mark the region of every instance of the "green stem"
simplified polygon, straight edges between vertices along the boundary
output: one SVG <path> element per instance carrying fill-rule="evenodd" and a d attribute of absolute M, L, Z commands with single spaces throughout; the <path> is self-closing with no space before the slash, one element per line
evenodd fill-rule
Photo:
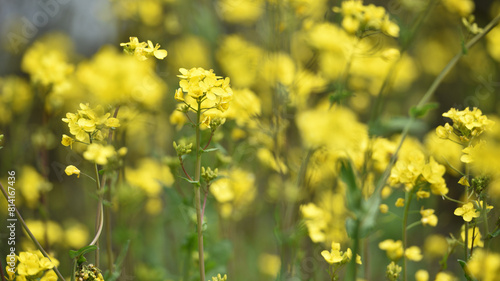
<path fill-rule="evenodd" d="M 403 264 L 402 268 L 403 274 L 403 281 L 407 281 L 407 262 L 406 257 L 404 253 L 407 247 L 407 226 L 409 210 L 410 205 L 413 195 L 413 189 L 408 192 L 406 192 L 405 199 L 405 206 L 403 220 L 403 235 L 402 239 L 403 245 Z"/>
<path fill-rule="evenodd" d="M 417 108 L 427 103 L 433 94 L 444 78 L 455 65 L 461 57 L 465 55 L 462 50 L 455 55 L 441 72 L 436 78 L 430 87 L 417 105 Z M 468 49 L 474 45 L 492 29 L 499 23 L 500 19 L 500 13 L 484 28 L 483 32 L 478 34 L 465 44 L 465 48 Z"/>
<path fill-rule="evenodd" d="M 412 229 L 412 228 L 422 224 L 423 223 L 419 220 L 420 221 L 417 221 L 413 223 L 406 227 L 407 232 L 408 230 Z"/>
<path fill-rule="evenodd" d="M 483 228 L 483 232 L 486 238 L 485 241 L 485 246 L 484 248 L 488 251 L 490 240 L 488 235 L 489 233 L 489 229 L 487 213 L 488 212 L 487 208 L 487 204 L 485 199 L 484 197 L 482 205 L 481 214 L 483 218 L 484 222 L 482 223 L 484 224 Z"/>
<path fill-rule="evenodd" d="M 453 68 L 460 58 L 464 55 L 463 52 L 460 52 L 452 59 L 436 78 L 433 82 L 430 87 L 425 94 L 418 103 L 417 107 L 424 105 L 431 98 L 435 91 L 449 71 Z M 399 144 L 397 148 L 391 158 L 391 160 L 384 173 L 379 181 L 375 192 L 380 192 L 385 185 L 388 177 L 393 166 L 397 158 L 400 149 L 408 133 L 411 126 L 416 119 L 411 115 L 401 135 L 401 139 Z M 467 49 L 472 47 L 475 44 L 500 22 L 500 14 L 496 17 L 485 27 L 483 32 L 477 35 L 468 42 L 465 46 Z"/>
<path fill-rule="evenodd" d="M 201 139 L 200 123 L 201 115 L 201 102 L 198 102 L 197 118 L 196 123 L 196 155 L 195 176 L 194 180 L 198 183 L 194 185 L 195 193 L 195 200 L 197 219 L 198 246 L 199 257 L 199 261 L 200 281 L 205 281 L 204 251 L 203 246 L 203 217 L 201 207 L 201 187 L 199 183 L 200 182 L 201 168 L 201 149 L 200 151 Z"/>
<path fill-rule="evenodd" d="M 102 200 L 101 187 L 98 168 L 97 164 L 95 162 L 94 166 L 96 175 L 96 184 L 98 199 L 98 208 L 96 216 L 96 233 L 94 238 L 90 244 L 88 245 L 95 245 L 99 248 L 99 238 L 101 234 L 103 228 L 104 222 L 104 216 Z M 99 250 L 98 248 L 95 252 L 95 263 L 96 267 L 99 267 Z"/>
<path fill-rule="evenodd" d="M 43 255 L 49 259 L 52 262 L 48 254 L 47 253 L 32 233 L 26 224 L 16 206 L 13 206 L 17 217 L 20 222 L 30 238 Z M 53 269 L 58 277 L 59 278 L 63 281 L 65 281 L 65 279 L 59 271 L 55 265 Z M 9 197 L 6 191 L 1 183 L 0 184 L 0 188 L 2 192 L 2 193 L 8 202 Z"/>
<path fill-rule="evenodd" d="M 465 236 L 464 243 L 464 247 L 465 261 L 468 261 L 468 244 L 469 237 L 468 233 L 469 223 L 467 222 L 465 222 L 464 229 Z"/>
<path fill-rule="evenodd" d="M 359 219 L 356 219 L 354 224 L 352 241 L 352 257 L 347 267 L 346 280 L 349 281 L 356 281 L 357 277 L 357 267 L 356 260 L 357 254 L 359 251 L 359 233 L 360 223 Z"/>

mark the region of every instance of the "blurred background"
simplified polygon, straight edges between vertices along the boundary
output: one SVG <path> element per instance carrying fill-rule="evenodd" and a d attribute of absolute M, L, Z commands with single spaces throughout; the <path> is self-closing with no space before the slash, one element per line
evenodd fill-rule
<path fill-rule="evenodd" d="M 419 101 L 439 73 L 473 36 L 462 20 L 473 15 L 478 26 L 483 27 L 500 13 L 500 1 L 442 0 L 409 0 L 363 1 L 383 7 L 400 29 L 398 38 L 378 32 L 359 41 L 341 27 L 342 17 L 331 8 L 341 6 L 341 1 L 319 0 L 36 0 L 0 0 L 0 134 L 5 134 L 0 153 L 0 178 L 4 187 L 8 170 L 16 170 L 17 205 L 32 230 L 45 246 L 60 262 L 62 274 L 69 277 L 71 262 L 67 252 L 87 245 L 93 236 L 97 203 L 94 183 L 84 176 L 68 177 L 63 171 L 68 164 L 92 175 L 93 166 L 81 156 L 86 146 L 76 143 L 71 148 L 61 145 L 61 134 L 69 134 L 68 125 L 60 120 L 69 112 L 77 112 L 80 103 L 89 103 L 93 108 L 101 104 L 112 115 L 118 106 L 121 126 L 116 131 L 114 147 L 128 147 L 127 156 L 111 170 L 110 192 L 106 202 L 108 225 L 101 240 L 102 270 L 109 269 L 109 252 L 116 258 L 130 241 L 120 280 L 197 280 L 196 228 L 191 185 L 182 180 L 173 142 L 188 143 L 193 141 L 192 129 L 177 108 L 174 93 L 178 85 L 179 68 L 203 67 L 231 80 L 234 97 L 224 125 L 214 136 L 213 146 L 220 149 L 204 158 L 203 166 L 219 167 L 221 178 L 212 188 L 208 196 L 205 237 L 207 277 L 227 273 L 230 280 L 328 280 L 327 264 L 319 252 L 329 248 L 332 241 L 342 243 L 342 250 L 350 245 L 344 225 L 349 213 L 344 207 L 344 190 L 338 183 L 336 160 L 341 156 L 310 146 L 323 143 L 314 139 L 327 138 L 337 146 L 359 149 L 357 142 L 372 135 L 394 140 L 407 121 L 409 108 Z M 412 127 L 411 134 L 432 156 L 451 149 L 449 161 L 460 165 L 460 151 L 445 145 L 432 143 L 434 128 L 448 121 L 440 115 L 452 108 L 479 107 L 487 116 L 498 114 L 500 107 L 500 31 L 498 27 L 467 52 L 438 88 L 432 100 L 440 105 Z M 425 259 L 410 269 L 426 268 L 431 274 L 439 271 L 439 261 L 447 250 L 437 250 L 433 242 L 442 245 L 449 233 L 459 232 L 461 218 L 452 215 L 456 205 L 435 197 L 424 204 L 434 206 L 440 222 L 436 229 L 425 228 L 424 235 L 415 234 L 414 243 L 422 247 Z M 169 53 L 165 59 L 140 61 L 124 53 L 119 44 L 129 41 L 130 36 L 160 44 Z M 401 227 L 385 217 L 366 247 L 375 253 L 381 238 L 397 238 Z M 388 258 L 373 259 L 362 275 L 367 280 L 383 280 Z M 457 175 L 450 170 L 447 179 L 451 197 L 458 198 L 461 194 Z M 33 248 L 26 235 L 17 227 L 18 250 Z M 304 210 L 311 202 L 320 207 L 316 214 L 321 229 L 311 228 L 311 209 Z M 332 101 L 346 110 L 330 115 L 322 111 Z M 7 255 L 6 232 L 0 231 L 0 254 Z M 496 183 L 490 199 L 499 202 L 500 184 Z M 0 214 L 6 215 L 6 203 L 0 199 Z M 392 208 L 397 194 L 385 199 Z M 186 159 L 187 167 L 194 166 L 192 154 Z M 331 129 L 333 136 L 317 132 Z M 450 266 L 451 271 L 461 273 L 459 267 Z M 318 130 L 313 124 L 324 122 Z M 202 140 L 209 140 L 206 130 Z"/>

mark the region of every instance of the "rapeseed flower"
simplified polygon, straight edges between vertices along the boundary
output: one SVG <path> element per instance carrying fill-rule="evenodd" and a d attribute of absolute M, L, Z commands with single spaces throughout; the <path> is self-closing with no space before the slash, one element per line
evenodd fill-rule
<path fill-rule="evenodd" d="M 104 113 L 104 110 L 101 106 L 91 109 L 89 105 L 81 103 L 80 108 L 76 113 L 67 113 L 65 118 L 61 118 L 63 122 L 67 123 L 71 134 L 75 136 L 77 141 L 90 143 L 90 135 L 93 140 L 103 140 L 107 134 L 109 130 L 120 126 L 118 118 L 110 117 L 111 113 Z M 75 141 L 70 137 L 63 134 L 62 144 L 66 146 L 70 145 Z"/>
<path fill-rule="evenodd" d="M 342 14 L 343 18 L 342 23 L 342 27 L 348 32 L 352 34 L 357 34 L 358 31 L 362 33 L 371 30 L 378 30 L 391 37 L 399 37 L 399 26 L 394 22 L 389 19 L 389 16 L 386 12 L 384 7 L 378 6 L 371 4 L 367 5 L 363 5 L 362 1 L 357 0 L 342 1 L 341 7 L 334 7 L 333 11 Z"/>
<path fill-rule="evenodd" d="M 437 225 L 438 221 L 438 219 L 436 215 L 433 213 L 436 212 L 432 209 L 423 209 L 423 206 L 422 209 L 420 211 L 421 217 L 422 215 L 421 221 L 424 226 L 427 225 L 433 226 L 433 227 Z"/>
<path fill-rule="evenodd" d="M 386 253 L 390 260 L 395 261 L 399 260 L 403 255 L 404 254 L 402 241 L 400 240 L 395 241 L 391 239 L 387 239 L 379 243 L 379 248 L 386 251 Z"/>
<path fill-rule="evenodd" d="M 126 53 L 131 54 L 135 56 L 140 60 L 145 60 L 149 57 L 155 57 L 158 59 L 163 59 L 168 55 L 167 51 L 163 49 L 159 49 L 161 45 L 157 44 L 154 47 L 152 42 L 149 39 L 146 44 L 146 42 L 139 42 L 138 37 L 130 37 L 129 39 L 130 41 L 126 43 L 120 43 L 120 46 L 123 46 Z"/>
<path fill-rule="evenodd" d="M 467 266 L 468 273 L 477 280 L 489 280 L 493 281 L 495 280 L 499 280 L 500 264 L 500 254 L 492 252 L 488 252 L 482 249 L 478 249 L 474 251 L 474 252 L 470 260 L 468 261 Z"/>
<path fill-rule="evenodd" d="M 453 122 L 453 125 L 446 123 L 445 126 L 439 126 L 435 129 L 438 136 L 445 139 L 454 136 L 463 144 L 466 146 L 470 145 L 472 138 L 478 137 L 485 131 L 491 129 L 494 123 L 493 121 L 488 119 L 487 116 L 483 115 L 481 110 L 477 108 L 473 108 L 472 112 L 468 107 L 464 110 L 460 111 L 452 107 L 448 112 L 442 114 L 442 116 L 450 118 Z"/>
<path fill-rule="evenodd" d="M 87 148 L 87 150 L 83 153 L 83 157 L 87 160 L 88 160 L 100 165 L 104 165 L 108 164 L 109 160 L 116 156 L 116 152 L 114 147 L 111 145 L 104 145 L 96 143 L 91 143 Z"/>
<path fill-rule="evenodd" d="M 408 247 L 405 251 L 405 256 L 410 260 L 414 261 L 418 261 L 422 260 L 423 256 L 422 256 L 420 248 L 416 246 L 410 246 L 412 247 Z"/>
<path fill-rule="evenodd" d="M 472 202 L 468 202 L 470 203 L 465 204 L 461 207 L 455 209 L 454 214 L 457 216 L 462 216 L 464 220 L 464 221 L 469 222 L 474 218 L 478 218 L 480 216 L 480 212 L 476 210 Z"/>

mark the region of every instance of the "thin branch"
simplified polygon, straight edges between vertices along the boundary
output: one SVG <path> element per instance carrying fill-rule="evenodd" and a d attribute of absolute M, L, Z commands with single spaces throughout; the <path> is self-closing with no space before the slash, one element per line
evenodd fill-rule
<path fill-rule="evenodd" d="M 13 206 L 15 210 L 16 215 L 25 230 L 31 239 L 42 253 L 45 257 L 47 257 L 52 263 L 52 261 L 49 256 L 27 226 L 16 206 Z M 53 269 L 54 270 L 59 278 L 63 281 L 65 281 L 65 279 L 61 274 L 55 265 Z M 8 199 L 8 195 L 2 184 L 0 182 L 0 187 L 3 194 L 6 199 L 7 201 Z"/>

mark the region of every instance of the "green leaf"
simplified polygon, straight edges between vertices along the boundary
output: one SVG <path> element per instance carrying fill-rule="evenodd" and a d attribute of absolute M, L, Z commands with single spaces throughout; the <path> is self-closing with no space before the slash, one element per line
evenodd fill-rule
<path fill-rule="evenodd" d="M 410 116 L 414 117 L 415 118 L 420 118 L 425 116 L 429 111 L 430 110 L 437 108 L 438 108 L 439 104 L 437 103 L 428 103 L 419 107 L 415 106 L 413 106 L 410 110 Z"/>
<path fill-rule="evenodd" d="M 474 278 L 469 275 L 467 268 L 467 263 L 464 261 L 459 259 L 457 260 L 458 262 L 461 266 L 464 272 L 464 274 L 465 278 L 469 281 L 476 281 L 478 280 Z"/>
<path fill-rule="evenodd" d="M 114 271 L 110 274 L 109 271 L 104 275 L 107 277 L 103 278 L 108 281 L 116 281 L 121 274 L 121 272 L 123 261 L 124 261 L 130 245 L 131 240 L 127 240 L 127 241 L 120 252 L 115 262 Z"/>
<path fill-rule="evenodd" d="M 360 238 L 364 238 L 371 234 L 376 225 L 376 220 L 378 213 L 381 200 L 380 191 L 372 195 L 368 200 L 363 202 L 364 214 L 362 218 L 360 230 Z"/>
<path fill-rule="evenodd" d="M 496 236 L 500 235 L 500 228 L 498 229 L 492 233 L 491 233 L 488 235 L 492 238 L 498 237 Z"/>
<path fill-rule="evenodd" d="M 202 152 L 204 153 L 211 152 L 219 150 L 219 148 L 208 148 L 210 149 L 208 149 L 203 150 L 202 148 Z"/>
<path fill-rule="evenodd" d="M 348 209 L 353 212 L 359 217 L 361 211 L 361 191 L 358 187 L 355 173 L 352 166 L 350 159 L 343 159 L 339 161 L 341 162 L 340 176 L 341 180 L 345 183 L 347 187 L 347 191 L 346 196 Z"/>
<path fill-rule="evenodd" d="M 182 177 L 180 175 L 180 179 L 181 178 L 192 184 L 194 184 L 198 186 L 200 186 L 200 182 L 198 181 L 189 180 L 188 178 Z"/>
<path fill-rule="evenodd" d="M 351 218 L 347 218 L 345 223 L 346 231 L 348 235 L 348 237 L 353 238 L 356 236 L 356 224 L 358 223 L 355 219 Z"/>
<path fill-rule="evenodd" d="M 89 252 L 91 252 L 97 250 L 97 246 L 93 245 L 89 245 L 84 247 L 76 251 L 72 250 L 69 251 L 69 255 L 71 259 L 75 259 L 75 258 L 85 254 Z"/>
<path fill-rule="evenodd" d="M 87 259 L 82 255 L 78 257 L 77 263 L 80 264 L 81 264 L 87 261 Z"/>

